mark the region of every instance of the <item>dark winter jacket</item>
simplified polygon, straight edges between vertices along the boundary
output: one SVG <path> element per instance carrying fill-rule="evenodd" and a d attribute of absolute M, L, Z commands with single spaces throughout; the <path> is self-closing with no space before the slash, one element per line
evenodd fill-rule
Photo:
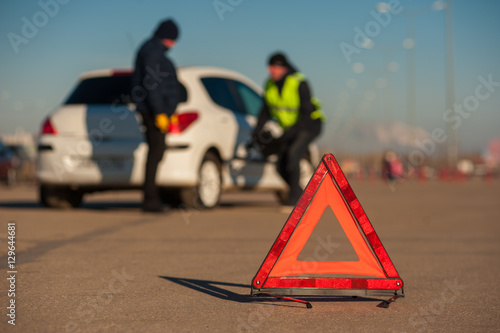
<path fill-rule="evenodd" d="M 137 106 L 137 110 L 142 113 L 147 112 L 156 115 L 163 113 L 169 116 L 175 112 L 179 99 L 179 85 L 174 65 L 166 56 L 168 48 L 162 44 L 161 39 L 153 37 L 144 43 L 138 51 L 135 63 L 135 70 L 132 79 L 132 97 Z"/>

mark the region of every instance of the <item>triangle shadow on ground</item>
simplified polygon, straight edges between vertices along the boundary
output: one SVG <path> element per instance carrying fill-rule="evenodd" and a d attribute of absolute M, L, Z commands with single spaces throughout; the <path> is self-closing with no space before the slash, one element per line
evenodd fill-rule
<path fill-rule="evenodd" d="M 274 305 L 285 305 L 293 307 L 297 307 L 296 303 L 280 300 L 273 297 L 251 296 L 249 292 L 242 294 L 234 292 L 224 287 L 232 287 L 249 289 L 252 287 L 247 284 L 241 284 L 228 282 L 183 278 L 164 276 L 158 276 L 161 278 L 185 287 L 214 297 L 219 299 L 242 303 L 255 303 L 253 302 L 263 303 L 272 301 Z M 323 301 L 333 302 L 349 302 L 353 301 L 358 302 L 367 302 L 380 301 L 380 299 L 365 297 L 358 297 L 354 298 L 348 297 L 303 297 L 300 299 L 306 299 L 309 301 L 325 302 Z"/>

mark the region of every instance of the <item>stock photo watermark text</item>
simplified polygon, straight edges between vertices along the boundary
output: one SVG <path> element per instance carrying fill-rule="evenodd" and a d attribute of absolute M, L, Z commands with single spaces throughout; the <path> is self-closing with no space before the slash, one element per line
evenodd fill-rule
<path fill-rule="evenodd" d="M 7 240 L 8 238 L 7 247 L 8 251 L 7 262 L 8 271 L 7 272 L 8 277 L 6 278 L 8 282 L 8 286 L 7 295 L 9 300 L 7 308 L 7 312 L 8 322 L 11 325 L 16 325 L 16 277 L 17 273 L 16 266 L 16 253 L 15 255 L 16 247 L 16 223 L 11 221 L 7 226 Z"/>
<path fill-rule="evenodd" d="M 20 45 L 29 43 L 29 41 L 36 37 L 41 29 L 45 27 L 49 22 L 52 19 L 60 12 L 61 5 L 64 5 L 70 2 L 70 0 L 41 0 L 37 2 L 40 9 L 30 16 L 23 16 L 21 19 L 22 24 L 20 29 L 20 33 L 10 31 L 7 36 L 13 49 L 16 54 L 20 52 Z"/>

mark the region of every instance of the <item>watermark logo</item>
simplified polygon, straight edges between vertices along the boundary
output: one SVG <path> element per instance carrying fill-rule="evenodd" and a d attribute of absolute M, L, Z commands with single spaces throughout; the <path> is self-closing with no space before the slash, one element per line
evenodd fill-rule
<path fill-rule="evenodd" d="M 13 32 L 8 32 L 7 37 L 16 55 L 20 51 L 19 46 L 27 43 L 38 35 L 40 29 L 44 27 L 49 23 L 50 19 L 54 18 L 60 12 L 60 5 L 65 5 L 71 0 L 40 0 L 37 4 L 41 9 L 33 14 L 30 18 L 25 16 L 21 17 L 22 25 L 20 30 L 20 34 Z"/>
<path fill-rule="evenodd" d="M 392 15 L 396 15 L 401 13 L 403 9 L 398 0 L 390 0 L 383 8 L 379 8 L 376 10 L 371 10 L 370 15 L 374 18 L 366 23 L 363 30 L 356 25 L 353 29 L 355 33 L 352 44 L 345 42 L 341 42 L 339 46 L 347 63 L 350 64 L 352 60 L 352 55 L 360 53 L 362 49 L 370 49 L 373 45 L 373 38 L 376 38 L 382 31 L 385 28 L 392 22 Z"/>
<path fill-rule="evenodd" d="M 474 90 L 474 93 L 467 96 L 463 99 L 462 103 L 455 103 L 453 109 L 447 109 L 443 115 L 443 119 L 447 124 L 451 124 L 452 128 L 456 131 L 462 124 L 464 119 L 468 119 L 472 113 L 478 110 L 480 106 L 480 102 L 488 100 L 496 90 L 496 88 L 500 87 L 500 82 L 493 81 L 492 73 L 485 78 L 484 76 L 479 76 L 478 79 L 479 83 Z M 416 148 L 409 154 L 408 158 L 411 165 L 417 166 L 422 164 L 427 156 L 431 155 L 437 150 L 437 145 L 445 142 L 449 138 L 443 128 L 434 128 L 431 133 L 431 137 L 423 140 L 415 140 Z"/>
<path fill-rule="evenodd" d="M 467 289 L 467 285 L 460 285 L 456 276 L 453 282 L 451 282 L 446 280 L 440 294 L 435 297 L 425 308 L 420 308 L 420 311 L 414 313 L 410 316 L 409 321 L 410 326 L 418 332 L 424 332 L 428 329 L 428 325 L 434 321 L 436 317 L 440 315 L 445 311 L 446 305 L 452 304 L 460 295 L 461 297 L 463 291 Z"/>
<path fill-rule="evenodd" d="M 244 1 L 242 0 L 224 0 L 226 1 L 220 0 L 213 0 L 212 4 L 220 20 L 220 21 L 224 21 L 224 16 L 227 11 L 231 12 Z"/>
<path fill-rule="evenodd" d="M 238 325 L 236 328 L 236 332 L 253 332 L 257 330 L 262 327 L 267 319 L 273 315 L 274 310 L 274 306 L 266 306 L 257 302 L 251 302 L 258 306 L 250 312 L 247 317 L 242 317 L 238 318 Z"/>
<path fill-rule="evenodd" d="M 82 301 L 76 310 L 76 318 L 65 325 L 65 332 L 81 332 L 80 324 L 76 321 L 82 321 L 88 325 L 94 320 L 97 314 L 105 310 L 105 307 L 109 306 L 115 295 L 124 291 L 131 281 L 135 280 L 135 276 L 126 274 L 124 266 L 120 272 L 113 270 L 111 272 L 113 276 L 108 282 L 107 286 L 99 292 L 97 296 L 91 297 L 87 297 L 85 301 Z"/>

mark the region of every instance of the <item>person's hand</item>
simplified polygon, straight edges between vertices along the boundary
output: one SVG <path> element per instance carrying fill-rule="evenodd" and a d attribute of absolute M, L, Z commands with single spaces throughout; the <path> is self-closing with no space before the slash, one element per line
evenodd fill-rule
<path fill-rule="evenodd" d="M 168 131 L 170 122 L 168 116 L 165 114 L 157 114 L 155 118 L 155 124 L 158 129 L 163 133 L 167 133 Z"/>

